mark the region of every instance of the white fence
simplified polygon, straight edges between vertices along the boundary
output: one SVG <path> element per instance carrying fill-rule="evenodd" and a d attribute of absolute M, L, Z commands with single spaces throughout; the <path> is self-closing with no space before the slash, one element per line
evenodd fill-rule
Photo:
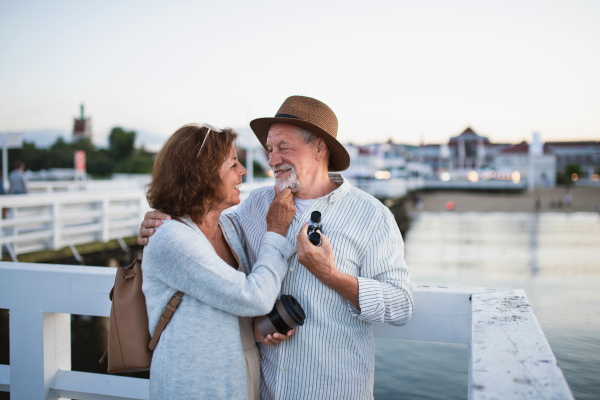
<path fill-rule="evenodd" d="M 405 179 L 407 178 L 377 179 L 350 179 L 351 184 L 356 187 L 378 198 L 397 198 L 406 196 L 408 192 L 421 189 L 424 187 L 424 182 L 423 178 L 411 178 Z"/>
<path fill-rule="evenodd" d="M 108 294 L 113 285 L 116 272 L 115 268 L 85 267 L 18 263 L 0 263 L 0 308 L 10 309 L 10 365 L 0 365 L 0 390 L 10 391 L 12 400 L 28 400 L 66 398 L 86 400 L 148 399 L 148 380 L 142 379 L 71 371 L 71 335 L 69 314 L 108 316 L 110 309 Z M 377 336 L 386 338 L 461 343 L 469 345 L 469 374 L 468 399 L 573 399 L 569 388 L 523 291 L 482 288 L 417 286 L 414 291 L 416 311 L 411 321 L 404 328 L 377 324 L 374 329 Z"/>
<path fill-rule="evenodd" d="M 143 191 L 145 186 L 150 182 L 145 177 L 141 179 L 117 180 L 109 180 L 59 181 L 29 181 L 27 185 L 29 192 L 33 194 L 37 193 L 92 192 L 108 192 L 127 191 L 138 190 Z"/>
<path fill-rule="evenodd" d="M 149 209 L 143 190 L 106 193 L 80 192 L 37 194 L 0 196 L 0 208 L 8 208 L 7 217 L 0 220 L 0 241 L 8 250 L 15 262 L 19 254 L 45 250 L 58 250 L 69 245 L 78 258 L 74 245 L 100 241 L 106 242 L 112 239 L 120 239 L 131 236 L 137 236 L 141 220 Z"/>

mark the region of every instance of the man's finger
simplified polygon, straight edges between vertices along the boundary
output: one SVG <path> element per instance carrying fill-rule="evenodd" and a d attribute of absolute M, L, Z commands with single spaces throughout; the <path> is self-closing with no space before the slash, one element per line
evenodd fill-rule
<path fill-rule="evenodd" d="M 143 246 L 147 245 L 148 241 L 148 239 L 146 238 L 141 237 L 143 236 L 138 236 L 137 242 L 138 244 L 139 245 Z"/>
<path fill-rule="evenodd" d="M 300 233 L 303 234 L 305 235 L 303 236 L 307 236 L 308 227 L 309 223 L 307 221 L 301 229 Z"/>
<path fill-rule="evenodd" d="M 155 229 L 148 229 L 140 228 L 140 236 L 143 237 L 147 237 L 151 236 L 155 233 Z"/>
<path fill-rule="evenodd" d="M 151 220 L 149 219 L 158 220 L 170 220 L 171 218 L 169 215 L 158 211 L 150 211 L 145 214 L 145 220 Z"/>
<path fill-rule="evenodd" d="M 279 188 L 278 190 L 277 186 L 274 186 L 275 194 L 275 198 L 277 198 L 280 193 Z"/>
<path fill-rule="evenodd" d="M 158 227 L 163 224 L 161 220 L 153 219 L 148 219 L 150 220 L 146 220 L 142 221 L 141 227 L 144 228 L 151 228 Z"/>

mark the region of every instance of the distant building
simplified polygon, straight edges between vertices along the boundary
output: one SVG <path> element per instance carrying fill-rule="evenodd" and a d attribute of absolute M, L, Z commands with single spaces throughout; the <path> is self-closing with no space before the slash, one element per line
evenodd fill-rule
<path fill-rule="evenodd" d="M 91 118 L 85 118 L 84 113 L 84 106 L 85 105 L 81 104 L 80 109 L 81 114 L 79 119 L 77 118 L 74 119 L 73 138 L 74 141 L 81 138 L 85 138 L 92 139 L 92 135 Z"/>
<path fill-rule="evenodd" d="M 520 177 L 529 179 L 528 175 L 530 158 L 529 153 L 529 144 L 524 141 L 519 144 L 507 148 L 501 151 L 494 159 L 496 173 L 501 173 L 511 174 L 518 170 Z M 556 185 L 557 166 L 556 156 L 545 148 L 543 154 L 533 158 L 534 166 L 534 186 L 553 187 Z"/>
<path fill-rule="evenodd" d="M 469 126 L 461 134 L 450 138 L 447 144 L 432 144 L 417 146 L 410 146 L 413 148 L 408 149 L 407 159 L 409 159 L 430 165 L 434 171 L 447 170 L 477 170 L 491 167 L 497 154 L 504 149 L 511 146 L 508 144 L 492 144 L 487 137 L 479 135 Z"/>
<path fill-rule="evenodd" d="M 546 142 L 544 148 L 546 150 L 555 154 L 556 155 L 557 169 L 559 173 L 564 173 L 567 165 L 572 164 L 579 164 L 584 172 L 589 170 L 598 171 L 600 168 L 600 142 L 588 141 L 576 141 L 574 142 Z"/>

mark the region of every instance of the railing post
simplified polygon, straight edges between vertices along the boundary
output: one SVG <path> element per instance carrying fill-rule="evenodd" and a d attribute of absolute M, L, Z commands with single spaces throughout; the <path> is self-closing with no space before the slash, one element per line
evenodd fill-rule
<path fill-rule="evenodd" d="M 60 235 L 61 226 L 59 210 L 59 202 L 55 200 L 52 204 L 52 229 L 53 233 L 52 240 L 52 250 L 57 250 L 61 248 L 60 243 L 61 240 Z"/>
<path fill-rule="evenodd" d="M 101 240 L 104 242 L 108 242 L 110 239 L 110 229 L 109 225 L 110 221 L 109 214 L 109 208 L 110 203 L 109 198 L 105 196 L 102 200 L 102 218 L 101 216 L 102 224 L 102 236 Z"/>
<path fill-rule="evenodd" d="M 71 370 L 71 343 L 70 314 L 46 313 L 39 311 L 31 311 L 11 309 L 9 326 L 10 332 L 9 340 L 10 344 L 10 383 L 11 399 L 20 400 L 33 400 L 58 399 L 57 395 L 51 392 L 51 384 L 58 370 Z"/>

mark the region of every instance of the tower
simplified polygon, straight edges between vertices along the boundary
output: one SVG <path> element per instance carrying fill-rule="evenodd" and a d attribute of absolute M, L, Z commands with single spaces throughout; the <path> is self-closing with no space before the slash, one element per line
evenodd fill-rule
<path fill-rule="evenodd" d="M 91 122 L 91 118 L 85 118 L 84 113 L 84 104 L 82 103 L 80 107 L 80 118 L 74 118 L 73 139 L 74 141 L 83 138 L 87 138 L 91 140 L 92 136 Z"/>

